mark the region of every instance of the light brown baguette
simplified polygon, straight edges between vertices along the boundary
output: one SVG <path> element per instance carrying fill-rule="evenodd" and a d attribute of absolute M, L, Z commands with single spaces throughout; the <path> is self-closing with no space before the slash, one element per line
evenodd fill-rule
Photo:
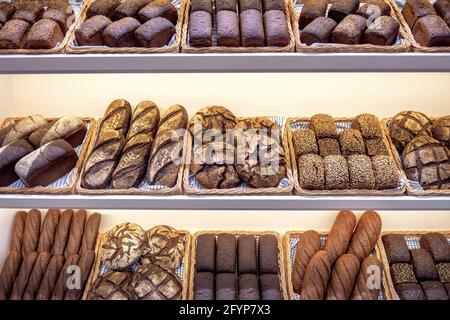
<path fill-rule="evenodd" d="M 69 236 L 72 219 L 74 211 L 70 209 L 62 212 L 58 225 L 56 233 L 52 250 L 52 255 L 63 255 L 66 247 L 68 238 Z"/>
<path fill-rule="evenodd" d="M 67 284 L 67 280 L 70 275 L 70 267 L 75 266 L 77 265 L 80 257 L 78 254 L 74 254 L 69 256 L 65 262 L 63 267 L 62 267 L 57 280 L 54 288 L 53 293 L 51 296 L 51 300 L 63 300 L 68 289 Z"/>
<path fill-rule="evenodd" d="M 65 259 L 63 255 L 53 255 L 48 265 L 44 275 L 41 282 L 39 289 L 36 296 L 36 300 L 49 300 L 54 290 L 58 277 L 65 262 Z"/>
<path fill-rule="evenodd" d="M 88 251 L 94 250 L 95 248 L 97 238 L 100 224 L 101 222 L 101 215 L 98 213 L 94 213 L 89 216 L 89 217 L 86 222 L 83 235 L 80 251 L 80 255 Z"/>
<path fill-rule="evenodd" d="M 46 271 L 52 255 L 48 252 L 40 252 L 36 260 L 31 273 L 23 296 L 23 300 L 35 300 L 36 295 L 38 291 L 43 277 Z"/>
<path fill-rule="evenodd" d="M 375 211 L 371 210 L 364 213 L 359 220 L 350 242 L 348 250 L 348 253 L 352 253 L 358 257 L 360 261 L 364 260 L 368 256 L 374 251 L 377 242 L 381 231 L 382 226 L 382 222 L 380 217 Z"/>
<path fill-rule="evenodd" d="M 129 131 L 127 135 L 127 140 L 129 140 L 137 135 L 144 134 L 151 137 L 154 137 L 158 128 L 158 124 L 160 120 L 160 113 L 158 108 L 156 104 L 151 101 L 143 101 L 137 105 L 133 113 L 133 114 Z"/>
<path fill-rule="evenodd" d="M 64 300 L 80 300 L 83 294 L 84 289 L 95 260 L 95 255 L 94 251 L 85 251 L 80 257 L 78 263 L 80 270 L 80 289 L 68 289 L 65 295 Z"/>
<path fill-rule="evenodd" d="M 14 282 L 10 298 L 10 300 L 22 300 L 24 292 L 28 283 L 31 274 L 35 263 L 38 256 L 38 252 L 30 252 L 24 256 L 20 269 Z"/>
<path fill-rule="evenodd" d="M 332 261 L 330 255 L 326 251 L 322 250 L 316 253 L 312 258 L 306 269 L 304 277 L 302 282 L 301 293 L 301 300 L 323 300 L 325 296 L 327 288 L 328 281 L 331 273 L 332 267 Z"/>
<path fill-rule="evenodd" d="M 0 274 L 0 300 L 6 300 L 10 298 L 12 289 L 17 275 L 20 269 L 22 260 L 22 255 L 20 251 L 10 251 L 3 265 L 2 270 Z"/>
<path fill-rule="evenodd" d="M 36 209 L 31 209 L 28 213 L 26 218 L 22 244 L 22 252 L 23 258 L 30 253 L 36 251 L 37 249 L 40 234 L 41 222 L 41 212 Z"/>
<path fill-rule="evenodd" d="M 356 223 L 356 218 L 352 211 L 340 211 L 337 216 L 328 235 L 324 245 L 323 250 L 327 251 L 330 255 L 333 265 L 338 258 L 342 255 L 347 252 L 348 246 L 352 236 Z"/>
<path fill-rule="evenodd" d="M 27 214 L 27 212 L 23 211 L 18 211 L 15 216 L 12 229 L 10 244 L 10 251 L 14 251 L 21 252 L 22 250 L 22 242 Z"/>
<path fill-rule="evenodd" d="M 126 136 L 128 131 L 131 117 L 131 106 L 129 102 L 123 99 L 118 99 L 111 102 L 107 109 L 103 118 L 99 126 L 99 135 L 107 131 L 111 130 L 120 132 L 124 136 Z"/>
<path fill-rule="evenodd" d="M 360 270 L 356 280 L 355 284 L 351 298 L 353 300 L 376 300 L 378 297 L 381 290 L 382 281 L 383 273 L 383 266 L 380 260 L 374 256 L 367 256 L 361 264 Z"/>
<path fill-rule="evenodd" d="M 75 212 L 72 220 L 69 237 L 68 239 L 66 248 L 64 254 L 66 259 L 73 254 L 78 254 L 80 250 L 81 243 L 84 231 L 87 214 L 86 210 L 79 210 Z"/>
<path fill-rule="evenodd" d="M 352 254 L 344 254 L 338 258 L 333 268 L 329 283 L 327 289 L 326 300 L 348 300 L 352 292 L 354 284 L 358 274 L 360 267 L 360 263 L 359 258 Z"/>
<path fill-rule="evenodd" d="M 303 233 L 302 233 L 299 241 L 297 247 L 294 265 L 292 271 L 292 283 L 294 292 L 299 293 L 301 292 L 301 288 L 306 269 L 311 259 L 320 249 L 320 236 L 315 230 L 309 230 Z"/>
<path fill-rule="evenodd" d="M 42 228 L 39 239 L 38 247 L 37 252 L 51 252 L 54 243 L 56 230 L 57 230 L 59 221 L 61 215 L 60 210 L 56 209 L 49 209 L 44 219 L 42 226 Z"/>

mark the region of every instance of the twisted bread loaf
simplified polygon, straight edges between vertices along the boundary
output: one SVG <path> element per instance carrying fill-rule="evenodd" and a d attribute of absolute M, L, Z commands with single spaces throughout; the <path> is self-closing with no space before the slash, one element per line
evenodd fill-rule
<path fill-rule="evenodd" d="M 292 272 L 292 282 L 293 288 L 295 293 L 300 293 L 303 279 L 308 265 L 313 256 L 320 250 L 320 236 L 316 231 L 310 230 L 305 232 L 301 235 L 300 239 L 297 245 L 297 249 L 296 253 L 295 260 Z"/>
<path fill-rule="evenodd" d="M 374 249 L 379 236 L 381 231 L 382 223 L 381 219 L 376 211 L 370 210 L 372 211 L 366 211 L 361 217 L 356 227 L 356 229 L 353 235 L 348 249 L 348 253 L 352 253 L 358 257 L 361 262 L 363 260 L 372 253 Z"/>
<path fill-rule="evenodd" d="M 329 233 L 323 249 L 328 252 L 331 258 L 333 264 L 342 255 L 346 252 L 354 229 L 356 224 L 356 218 L 354 214 L 350 211 L 340 211 Z"/>
<path fill-rule="evenodd" d="M 326 300 L 348 300 L 352 292 L 354 284 L 360 268 L 360 263 L 359 258 L 352 254 L 345 254 L 340 256 L 336 262 L 333 269 L 328 287 L 327 289 Z"/>
<path fill-rule="evenodd" d="M 328 281 L 330 276 L 333 263 L 329 254 L 326 251 L 322 250 L 316 253 L 312 258 L 306 269 L 301 288 L 301 300 L 323 300 L 326 292 L 327 286 Z"/>

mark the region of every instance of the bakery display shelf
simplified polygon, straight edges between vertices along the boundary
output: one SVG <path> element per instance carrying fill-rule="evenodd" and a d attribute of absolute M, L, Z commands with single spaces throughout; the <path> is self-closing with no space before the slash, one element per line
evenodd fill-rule
<path fill-rule="evenodd" d="M 45 55 L 0 55 L 0 74 L 22 74 L 75 73 L 131 73 L 190 72 L 450 72 L 450 53 L 399 53 L 395 54 L 373 53 L 334 53 L 314 54 L 292 53 L 227 53 L 193 54 L 172 53 L 170 54 L 87 54 L 83 55 L 69 54 Z"/>
<path fill-rule="evenodd" d="M 304 196 L 190 196 L 184 195 L 168 196 L 155 196 L 109 195 L 105 196 L 91 195 L 0 195 L 0 208 L 75 208 L 98 209 L 133 209 L 138 210 L 142 209 L 161 210 L 282 210 L 298 211 L 303 210 L 335 210 L 344 209 L 363 210 L 369 208 L 377 210 L 450 210 L 450 197 L 441 196 L 437 197 L 393 196 L 328 196 L 324 197 Z"/>

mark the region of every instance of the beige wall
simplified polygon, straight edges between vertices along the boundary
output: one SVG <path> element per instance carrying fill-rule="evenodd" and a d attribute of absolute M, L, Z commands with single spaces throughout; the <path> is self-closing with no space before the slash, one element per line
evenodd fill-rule
<path fill-rule="evenodd" d="M 0 118 L 3 118 L 2 119 L 10 113 L 12 112 L 13 101 L 13 97 L 12 84 L 11 77 L 8 75 L 0 75 Z"/>

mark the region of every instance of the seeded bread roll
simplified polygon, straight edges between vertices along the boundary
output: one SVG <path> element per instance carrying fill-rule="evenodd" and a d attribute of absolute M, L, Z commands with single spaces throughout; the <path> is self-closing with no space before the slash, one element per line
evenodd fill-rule
<path fill-rule="evenodd" d="M 360 1 L 358 0 L 335 0 L 337 1 L 333 1 L 332 5 L 329 11 L 328 12 L 328 17 L 333 19 L 334 20 L 339 24 L 345 17 L 355 12 L 359 7 Z"/>
<path fill-rule="evenodd" d="M 5 146 L 0 148 L 0 187 L 5 187 L 10 185 L 16 181 L 19 180 L 19 176 L 15 173 L 15 166 L 17 162 L 25 156 L 34 151 L 33 147 L 24 139 L 20 139 L 15 141 L 14 141 Z"/>
<path fill-rule="evenodd" d="M 422 236 L 420 240 L 420 246 L 431 254 L 435 262 L 450 262 L 450 246 L 446 238 L 443 234 L 435 232 L 431 232 L 433 233 L 428 233 Z"/>
<path fill-rule="evenodd" d="M 369 156 L 385 155 L 389 155 L 387 148 L 382 138 L 375 138 L 373 139 L 367 139 L 366 138 L 365 143 L 367 154 Z"/>
<path fill-rule="evenodd" d="M 334 120 L 330 115 L 324 114 L 315 114 L 311 119 L 309 125 L 309 129 L 314 131 L 318 139 L 323 138 L 334 138 L 334 139 L 338 138 L 338 134 Z"/>
<path fill-rule="evenodd" d="M 395 285 L 403 283 L 417 283 L 417 280 L 415 276 L 413 267 L 411 264 L 407 263 L 395 263 L 390 266 L 390 273 L 392 280 L 392 281 Z"/>
<path fill-rule="evenodd" d="M 105 45 L 111 47 L 136 47 L 137 45 L 135 36 L 135 32 L 141 25 L 137 19 L 130 17 L 125 17 L 108 25 L 103 32 L 103 40 Z"/>
<path fill-rule="evenodd" d="M 13 17 L 14 14 L 16 10 L 16 7 L 13 3 L 3 2 L 1 3 L 0 4 L 0 23 L 4 24 Z"/>
<path fill-rule="evenodd" d="M 55 236 L 52 252 L 53 255 L 63 255 L 66 248 L 67 242 L 69 236 L 71 224 L 74 212 L 73 210 L 64 210 L 61 214 Z"/>
<path fill-rule="evenodd" d="M 325 189 L 325 172 L 323 159 L 321 156 L 313 154 L 308 154 L 298 157 L 298 169 L 299 183 L 301 188 L 313 190 L 321 190 Z"/>
<path fill-rule="evenodd" d="M 212 17 L 210 13 L 205 11 L 195 11 L 190 14 L 189 19 L 189 45 L 195 47 L 208 47 L 212 46 Z"/>
<path fill-rule="evenodd" d="M 338 258 L 334 266 L 331 274 L 329 283 L 327 289 L 326 300 L 348 300 L 352 292 L 358 273 L 360 269 L 360 263 L 359 258 L 352 254 L 344 254 Z"/>
<path fill-rule="evenodd" d="M 388 189 L 392 189 L 397 188 L 400 184 L 400 178 L 397 166 L 393 158 L 383 155 L 380 155 L 372 157 L 372 166 L 375 179 L 375 188 L 379 190 Z"/>
<path fill-rule="evenodd" d="M 394 44 L 397 38 L 399 31 L 400 25 L 397 20 L 390 16 L 382 16 L 377 18 L 374 22 L 370 24 L 364 34 L 363 43 L 371 44 L 376 45 L 389 46 Z"/>
<path fill-rule="evenodd" d="M 85 210 L 79 210 L 75 212 L 72 220 L 69 237 L 68 239 L 66 248 L 64 254 L 67 260 L 70 255 L 79 253 L 85 225 L 87 214 Z"/>
<path fill-rule="evenodd" d="M 310 0 L 305 1 L 299 16 L 299 27 L 301 31 L 309 24 L 319 17 L 325 17 L 328 5 L 328 0 L 320 0 L 316 1 Z"/>
<path fill-rule="evenodd" d="M 262 0 L 263 8 L 264 8 L 264 12 L 271 10 L 279 10 L 284 12 L 285 10 L 285 4 L 284 0 Z"/>
<path fill-rule="evenodd" d="M 380 260 L 373 256 L 369 256 L 364 259 L 361 265 L 358 276 L 356 280 L 352 295 L 351 300 L 375 300 L 378 298 L 381 287 L 381 280 L 383 277 L 383 266 Z M 376 276 L 374 280 L 374 275 Z"/>
<path fill-rule="evenodd" d="M 3 146 L 4 146 L 14 141 L 27 137 L 31 133 L 43 126 L 47 125 L 47 120 L 40 115 L 31 115 L 13 123 L 5 133 L 4 131 Z"/>
<path fill-rule="evenodd" d="M 38 245 L 40 233 L 41 223 L 41 213 L 39 210 L 33 209 L 28 212 L 26 217 L 22 243 L 22 254 L 23 258 L 32 252 L 36 252 Z"/>
<path fill-rule="evenodd" d="M 430 15 L 418 19 L 416 22 L 412 31 L 415 39 L 420 45 L 432 47 L 433 46 L 450 46 L 450 28 L 440 16 L 434 15 Z"/>
<path fill-rule="evenodd" d="M 269 46 L 283 47 L 289 45 L 290 39 L 286 16 L 284 12 L 279 10 L 269 10 L 264 13 L 264 27 L 265 33 L 266 45 Z"/>
<path fill-rule="evenodd" d="M 436 15 L 436 12 L 433 7 L 429 0 L 406 0 L 403 7 L 402 12 L 401 12 L 404 18 L 408 25 L 412 30 L 417 20 L 422 17 L 430 15 Z"/>
<path fill-rule="evenodd" d="M 241 41 L 241 45 L 244 47 L 260 47 L 264 46 L 265 42 L 263 19 L 261 12 L 253 9 L 249 9 L 240 13 L 240 19 Z"/>
<path fill-rule="evenodd" d="M 350 14 L 343 19 L 335 28 L 332 33 L 332 42 L 336 43 L 345 44 L 359 44 L 362 37 L 367 26 L 367 20 L 361 16 L 353 14 Z"/>
<path fill-rule="evenodd" d="M 209 13 L 210 15 L 213 13 L 212 6 L 212 0 L 191 0 L 190 5 L 191 13 L 195 12 L 196 11 L 203 11 Z"/>
<path fill-rule="evenodd" d="M 292 142 L 296 157 L 307 154 L 318 154 L 318 147 L 315 134 L 312 130 L 308 129 L 299 129 L 292 132 Z"/>
<path fill-rule="evenodd" d="M 167 0 L 154 0 L 148 4 L 140 10 L 138 15 L 140 22 L 144 23 L 151 19 L 155 18 L 160 17 L 164 18 L 170 21 L 174 26 L 177 24 L 178 16 L 177 8 L 173 5 L 171 1 Z"/>
<path fill-rule="evenodd" d="M 329 254 L 325 251 L 321 250 L 316 253 L 312 258 L 309 263 L 306 269 L 304 277 L 302 282 L 301 293 L 301 300 L 323 300 L 325 296 L 327 288 L 328 281 L 332 270 L 333 262 Z"/>
<path fill-rule="evenodd" d="M 115 9 L 114 16 L 114 20 L 118 20 L 122 19 L 126 17 L 130 17 L 137 18 L 138 16 L 139 11 L 144 7 L 151 1 L 149 0 L 125 0 Z"/>
<path fill-rule="evenodd" d="M 239 18 L 236 12 L 227 10 L 217 11 L 216 17 L 217 23 L 217 42 L 218 46 L 236 47 L 240 46 Z"/>
<path fill-rule="evenodd" d="M 368 156 L 364 155 L 350 155 L 347 159 L 348 168 L 350 181 L 350 189 L 366 189 L 370 190 L 375 188 L 375 179 L 372 167 L 372 161 Z"/>
<path fill-rule="evenodd" d="M 5 260 L 0 274 L 0 300 L 9 300 L 11 293 L 16 277 L 19 272 L 21 266 L 22 258 L 20 251 L 10 251 Z"/>
<path fill-rule="evenodd" d="M 341 154 L 339 142 L 337 139 L 331 138 L 320 138 L 322 139 L 318 139 L 318 141 L 319 153 L 321 157 L 324 157 L 332 155 L 339 155 Z"/>
<path fill-rule="evenodd" d="M 31 273 L 23 296 L 23 300 L 35 300 L 36 295 L 39 289 L 39 287 L 49 262 L 51 258 L 51 254 L 48 252 L 40 252 L 36 260 Z"/>
<path fill-rule="evenodd" d="M 19 211 L 17 212 L 16 212 L 11 233 L 10 244 L 10 251 L 14 251 L 21 252 L 22 250 L 22 245 L 23 237 L 27 215 L 27 212 L 23 211 Z"/>
<path fill-rule="evenodd" d="M 64 255 L 53 255 L 51 258 L 41 282 L 39 289 L 36 295 L 36 300 L 50 300 L 52 294 L 54 290 L 57 280 L 65 261 Z"/>
<path fill-rule="evenodd" d="M 348 246 L 350 242 L 356 223 L 356 218 L 354 214 L 350 211 L 340 211 L 337 216 L 329 233 L 328 234 L 327 239 L 324 245 L 323 250 L 328 252 L 333 263 L 342 255 L 347 252 Z"/>
<path fill-rule="evenodd" d="M 98 213 L 94 213 L 89 216 L 89 217 L 86 222 L 84 229 L 80 250 L 79 249 L 80 254 L 84 254 L 86 252 L 94 250 L 95 248 L 97 237 L 101 220 L 101 215 Z"/>
<path fill-rule="evenodd" d="M 249 273 L 257 274 L 258 270 L 257 255 L 257 250 L 256 252 L 257 247 L 256 240 L 255 236 L 251 235 L 240 235 L 238 239 L 238 270 L 239 274 L 251 274 Z"/>
<path fill-rule="evenodd" d="M 73 273 L 72 266 L 77 266 L 80 256 L 77 254 L 73 254 L 68 257 L 63 266 L 59 274 L 55 285 L 54 290 L 51 296 L 51 300 L 63 300 L 66 293 L 68 289 L 67 283 L 68 277 Z"/>
<path fill-rule="evenodd" d="M 175 34 L 176 30 L 173 24 L 168 20 L 162 17 L 157 17 L 148 21 L 142 25 L 135 31 L 135 35 L 139 44 L 144 47 L 162 47 L 168 45 Z"/>
<path fill-rule="evenodd" d="M 11 293 L 10 300 L 23 300 L 23 295 L 29 280 L 35 263 L 38 256 L 38 252 L 30 252 L 25 255 L 22 262 L 21 266 L 14 283 Z"/>
<path fill-rule="evenodd" d="M 107 17 L 111 19 L 113 16 L 116 8 L 121 4 L 121 0 L 96 0 L 91 3 L 87 12 L 86 17 L 89 19 L 95 16 L 99 16 L 99 15 Z"/>
<path fill-rule="evenodd" d="M 408 248 L 407 244 L 403 235 L 397 234 L 387 234 L 382 236 L 382 240 L 388 261 L 390 264 L 404 262 L 410 262 L 410 252 Z"/>
<path fill-rule="evenodd" d="M 297 245 L 295 260 L 292 272 L 292 284 L 294 292 L 300 294 L 301 292 L 302 283 L 307 267 L 311 260 L 314 255 L 319 251 L 321 247 L 319 234 L 315 231 L 309 230 L 301 234 L 300 239 Z"/>
<path fill-rule="evenodd" d="M 94 251 L 87 251 L 81 254 L 78 262 L 78 266 L 80 269 L 80 288 L 76 288 L 70 289 L 65 293 L 64 300 L 81 300 L 84 290 L 86 284 L 95 260 L 95 255 Z"/>
<path fill-rule="evenodd" d="M 96 15 L 88 19 L 81 24 L 80 27 L 75 30 L 75 34 L 76 40 L 78 45 L 83 46 L 103 46 L 103 32 L 106 27 L 112 23 L 110 19 L 104 16 L 100 15 Z"/>
<path fill-rule="evenodd" d="M 380 235 L 381 230 L 382 226 L 382 222 L 380 217 L 375 211 L 371 210 L 364 213 L 359 220 L 355 230 L 353 234 L 349 245 L 348 252 L 358 257 L 361 262 L 374 251 L 377 242 Z"/>
<path fill-rule="evenodd" d="M 30 29 L 30 25 L 28 22 L 21 20 L 10 20 L 4 24 L 0 31 L 0 49 L 20 49 L 24 47 L 28 30 Z"/>
<path fill-rule="evenodd" d="M 239 0 L 239 12 L 242 12 L 246 10 L 251 9 L 257 10 L 261 12 L 263 12 L 262 8 L 262 4 L 260 0 Z"/>
<path fill-rule="evenodd" d="M 343 155 L 348 156 L 354 154 L 365 154 L 365 147 L 364 140 L 359 130 L 351 129 L 346 129 L 339 134 L 339 140 Z"/>
<path fill-rule="evenodd" d="M 360 131 L 364 139 L 382 138 L 383 137 L 382 133 L 382 129 L 379 120 L 374 114 L 359 114 L 352 122 L 352 129 Z"/>
<path fill-rule="evenodd" d="M 325 175 L 325 184 L 327 190 L 342 189 L 349 189 L 349 176 L 348 167 L 346 159 L 342 156 L 338 155 L 331 155 L 323 158 Z"/>
<path fill-rule="evenodd" d="M 383 0 L 365 0 L 363 4 L 357 9 L 356 13 L 366 18 L 367 19 L 372 16 L 376 18 L 382 16 L 390 16 L 391 12 L 391 8 L 389 4 Z"/>
<path fill-rule="evenodd" d="M 42 228 L 39 239 L 37 250 L 39 252 L 51 252 L 55 237 L 55 235 L 58 225 L 61 212 L 57 209 L 49 209 L 47 212 L 43 222 Z"/>
<path fill-rule="evenodd" d="M 52 1 L 48 6 L 43 14 L 42 19 L 48 19 L 53 21 L 57 23 L 64 35 L 66 33 L 68 28 L 67 23 L 68 11 L 68 7 L 69 5 L 67 1 L 62 0 L 60 1 Z"/>
<path fill-rule="evenodd" d="M 29 23 L 29 24 L 33 24 L 39 20 L 41 18 L 44 11 L 44 7 L 42 2 L 40 1 L 27 1 L 25 2 L 21 2 L 17 7 L 17 9 L 13 17 L 13 19 L 17 19 L 25 21 Z"/>

